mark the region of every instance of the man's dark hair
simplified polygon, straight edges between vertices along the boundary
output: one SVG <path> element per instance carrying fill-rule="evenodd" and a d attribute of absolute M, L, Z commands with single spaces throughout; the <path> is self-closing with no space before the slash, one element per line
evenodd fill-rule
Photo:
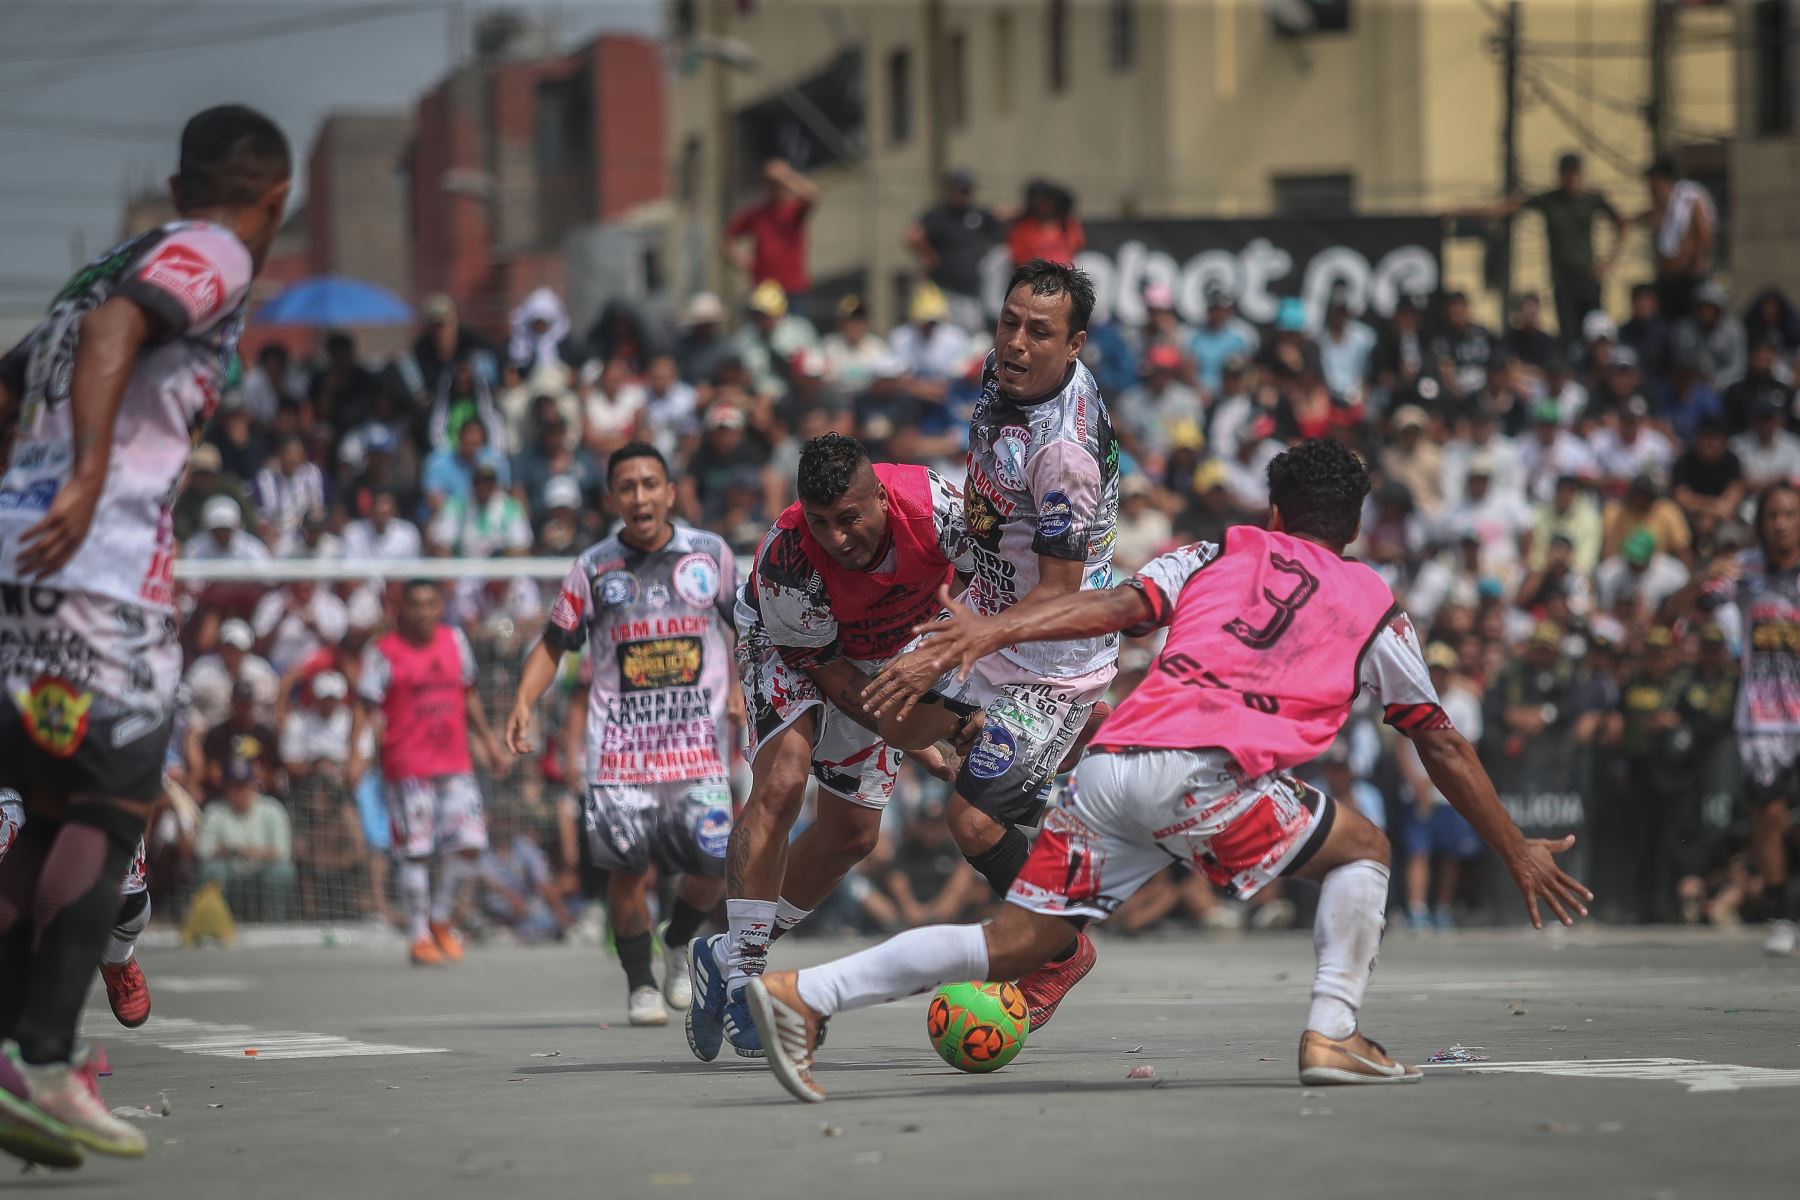
<path fill-rule="evenodd" d="M 403 596 L 410 596 L 419 589 L 425 589 L 433 591 L 439 591 L 439 581 L 417 577 L 407 580 L 403 587 Z"/>
<path fill-rule="evenodd" d="M 1646 178 L 1661 178 L 1671 180 L 1679 179 L 1679 172 L 1673 158 L 1667 154 L 1657 156 L 1645 170 L 1644 174 Z"/>
<path fill-rule="evenodd" d="M 607 481 L 610 489 L 617 469 L 624 463 L 633 459 L 644 458 L 654 459 L 661 468 L 666 479 L 672 478 L 667 461 L 662 452 L 653 445 L 642 441 L 633 441 L 627 443 L 612 453 L 608 460 L 607 469 Z"/>
<path fill-rule="evenodd" d="M 1558 158 L 1557 169 L 1559 175 L 1564 175 L 1581 170 L 1583 165 L 1580 155 L 1573 153 L 1565 153 Z"/>
<path fill-rule="evenodd" d="M 243 105 L 225 105 L 204 110 L 187 121 L 181 136 L 176 187 L 178 203 L 184 211 L 252 204 L 269 188 L 289 178 L 293 167 L 287 138 L 271 119 Z"/>
<path fill-rule="evenodd" d="M 1280 511 L 1286 532 L 1317 538 L 1338 547 L 1346 546 L 1357 536 L 1364 499 L 1370 494 L 1371 482 L 1365 463 L 1351 450 L 1335 440 L 1310 438 L 1279 454 L 1268 466 L 1269 503 Z"/>
<path fill-rule="evenodd" d="M 1086 330 L 1095 304 L 1095 291 L 1091 276 L 1071 266 L 1042 259 L 1033 259 L 1016 268 L 1006 287 L 1007 296 L 1022 285 L 1028 287 L 1032 294 L 1043 297 L 1065 295 L 1069 296 L 1069 335 Z"/>
<path fill-rule="evenodd" d="M 798 467 L 797 494 L 803 502 L 815 505 L 831 504 L 840 498 L 851 488 L 863 465 L 870 461 L 867 451 L 856 439 L 831 431 L 809 441 L 802 448 Z"/>
<path fill-rule="evenodd" d="M 1757 497 L 1754 510 L 1752 527 L 1759 547 L 1766 548 L 1765 517 L 1771 502 L 1776 495 L 1783 493 L 1800 496 L 1800 489 L 1785 481 L 1778 481 L 1767 486 Z"/>

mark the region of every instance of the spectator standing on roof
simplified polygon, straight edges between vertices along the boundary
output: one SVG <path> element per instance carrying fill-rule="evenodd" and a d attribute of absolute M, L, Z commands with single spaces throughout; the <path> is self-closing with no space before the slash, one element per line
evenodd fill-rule
<path fill-rule="evenodd" d="M 803 302 L 812 287 L 807 264 L 807 223 L 819 194 L 816 186 L 782 159 L 774 158 L 764 164 L 762 196 L 757 203 L 741 210 L 730 219 L 723 248 L 729 262 L 747 275 L 753 289 L 772 282 L 784 293 L 784 303 Z"/>
<path fill-rule="evenodd" d="M 1699 183 L 1681 177 L 1672 159 L 1666 156 L 1657 158 L 1644 173 L 1652 207 L 1639 218 L 1649 230 L 1656 267 L 1660 314 L 1673 322 L 1691 314 L 1697 289 L 1711 274 L 1717 234 L 1717 208 L 1709 191 Z"/>
<path fill-rule="evenodd" d="M 954 170 L 946 174 L 940 203 L 925 212 L 908 232 L 907 241 L 927 279 L 940 290 L 949 309 L 951 322 L 964 329 L 983 329 L 987 323 L 980 297 L 980 264 L 990 248 L 1006 240 L 1007 232 L 999 216 L 974 201 L 975 179 L 967 170 Z"/>

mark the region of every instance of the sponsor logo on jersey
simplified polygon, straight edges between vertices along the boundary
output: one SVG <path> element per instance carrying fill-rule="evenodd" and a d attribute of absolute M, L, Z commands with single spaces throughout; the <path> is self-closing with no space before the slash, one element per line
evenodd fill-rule
<path fill-rule="evenodd" d="M 677 562 L 672 574 L 674 590 L 683 601 L 694 607 L 705 607 L 716 599 L 720 584 L 720 570 L 715 560 L 708 554 L 696 552 L 685 556 Z"/>
<path fill-rule="evenodd" d="M 57 758 L 70 758 L 83 742 L 87 734 L 89 712 L 94 698 L 92 693 L 73 689 L 61 680 L 45 677 L 37 680 L 30 688 L 15 691 L 13 701 L 19 711 L 28 736 L 45 752 Z"/>
<path fill-rule="evenodd" d="M 572 632 L 577 626 L 579 618 L 574 599 L 565 591 L 560 590 L 549 616 L 550 623 L 565 631 Z"/>
<path fill-rule="evenodd" d="M 966 504 L 966 521 L 969 534 L 979 542 L 990 544 L 995 537 L 1001 520 L 1001 515 L 981 492 L 971 491 Z"/>
<path fill-rule="evenodd" d="M 660 581 L 653 581 L 645 588 L 645 604 L 652 609 L 661 609 L 670 606 L 671 594 L 668 585 Z"/>
<path fill-rule="evenodd" d="M 698 682 L 702 669 L 703 655 L 701 640 L 690 637 L 669 637 L 629 643 L 619 646 L 617 650 L 622 688 L 632 691 L 691 686 Z"/>
<path fill-rule="evenodd" d="M 1087 587 L 1091 589 L 1104 589 L 1111 586 L 1112 579 L 1110 566 L 1103 564 L 1090 573 L 1087 579 Z"/>
<path fill-rule="evenodd" d="M 1023 490 L 1025 485 L 1025 467 L 1031 436 L 1029 429 L 1017 425 L 1002 427 L 992 447 L 995 475 L 1004 487 L 1014 490 Z"/>
<path fill-rule="evenodd" d="M 1017 749 L 1013 734 L 1002 725 L 986 726 L 966 762 L 966 768 L 973 777 L 985 780 L 997 779 L 1004 775 L 1016 759 Z"/>
<path fill-rule="evenodd" d="M 696 841 L 701 851 L 709 857 L 719 858 L 724 856 L 731 834 L 732 822 L 729 810 L 723 807 L 715 807 L 706 811 L 696 824 L 695 831 Z"/>
<path fill-rule="evenodd" d="M 1052 491 L 1045 494 L 1040 507 L 1037 527 L 1039 535 L 1050 540 L 1067 535 L 1073 526 L 1073 510 L 1067 496 L 1059 491 Z"/>
<path fill-rule="evenodd" d="M 613 608 L 631 605 L 637 601 L 639 593 L 639 584 L 635 575 L 627 571 L 617 570 L 606 573 L 601 577 L 596 590 L 601 604 L 606 607 Z"/>
<path fill-rule="evenodd" d="M 212 313 L 223 302 L 224 285 L 214 264 L 191 247 L 172 241 L 160 248 L 148 261 L 139 273 L 139 278 L 174 295 L 187 311 L 191 320 L 198 321 Z"/>
<path fill-rule="evenodd" d="M 60 482 L 55 479 L 41 479 L 22 488 L 8 488 L 0 491 L 0 511 L 18 511 L 45 512 L 60 489 Z"/>

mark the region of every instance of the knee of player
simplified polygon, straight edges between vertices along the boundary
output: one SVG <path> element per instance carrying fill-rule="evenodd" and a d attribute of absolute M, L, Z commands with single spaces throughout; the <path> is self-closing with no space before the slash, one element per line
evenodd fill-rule
<path fill-rule="evenodd" d="M 854 864 L 862 861 L 875 851 L 880 839 L 880 826 L 878 822 L 871 823 L 842 830 L 835 840 L 834 850 L 839 858 Z"/>
<path fill-rule="evenodd" d="M 742 812 L 737 821 L 738 826 L 752 825 L 761 820 L 770 820 L 790 826 L 803 806 L 806 786 L 811 775 L 809 758 L 794 762 L 779 760 L 771 764 L 766 774 L 756 780 Z"/>
<path fill-rule="evenodd" d="M 965 857 L 972 857 L 991 849 L 1005 831 L 995 820 L 956 796 L 945 812 L 945 820 L 953 839 Z"/>

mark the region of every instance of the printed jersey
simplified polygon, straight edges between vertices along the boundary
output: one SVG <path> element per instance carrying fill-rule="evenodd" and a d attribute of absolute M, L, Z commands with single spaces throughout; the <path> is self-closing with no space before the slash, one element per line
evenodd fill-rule
<path fill-rule="evenodd" d="M 382 710 L 385 718 L 380 753 L 382 771 L 387 780 L 428 779 L 469 773 L 472 768 L 465 707 L 466 692 L 478 681 L 474 652 L 462 630 L 448 623 L 439 625 L 430 643 L 418 647 L 394 631 L 369 644 L 363 653 L 357 691 L 363 701 Z"/>
<path fill-rule="evenodd" d="M 595 784 L 644 784 L 724 777 L 729 772 L 722 750 L 732 673 L 730 631 L 737 562 L 725 541 L 714 534 L 676 525 L 672 539 L 658 551 L 646 552 L 627 546 L 615 534 L 594 545 L 575 561 L 552 608 L 544 637 L 551 649 L 571 654 L 587 643 L 590 677 L 587 734 L 587 782 Z"/>
<path fill-rule="evenodd" d="M 953 485 L 928 468 L 877 464 L 874 468 L 890 492 L 890 520 L 896 527 L 883 561 L 862 575 L 871 583 L 893 581 L 885 593 L 866 606 L 854 605 L 844 588 L 834 589 L 826 572 L 849 574 L 811 551 L 816 545 L 802 522 L 790 526 L 783 516 L 760 543 L 738 600 L 736 618 L 743 632 L 759 623 L 788 664 L 802 670 L 821 667 L 841 656 L 857 663 L 881 664 L 898 652 L 912 639 L 915 625 L 933 618 L 939 610 L 938 587 L 951 581 L 952 573 L 969 574 L 973 568 L 972 547 L 965 528 L 962 496 Z"/>
<path fill-rule="evenodd" d="M 1739 554 L 1740 578 L 1734 583 L 1708 584 L 1708 592 L 1718 599 L 1735 603 L 1742 627 L 1742 671 L 1734 725 L 1739 733 L 1800 733 L 1800 569 L 1777 570 L 1768 564 L 1759 548 Z"/>
<path fill-rule="evenodd" d="M 1087 367 L 1077 361 L 1059 391 L 1033 404 L 1018 405 L 999 394 L 994 356 L 990 352 L 971 424 L 965 506 L 975 570 L 964 600 L 975 612 L 990 615 L 1004 611 L 1029 593 L 1039 581 L 1039 555 L 1084 563 L 1083 590 L 1109 587 L 1118 508 L 1119 448 L 1098 387 Z M 1002 648 L 1001 655 L 1045 679 L 1085 675 L 1112 664 L 1117 658 L 1117 635 L 1100 638 L 1023 644 Z"/>
<path fill-rule="evenodd" d="M 1225 545 L 1197 542 L 1154 559 L 1126 584 L 1141 591 L 1152 608 L 1152 620 L 1126 632 L 1136 636 L 1167 625 L 1168 639 L 1143 682 L 1123 701 L 1093 739 L 1097 748 L 1224 749 L 1251 775 L 1292 768 L 1317 757 L 1337 736 L 1360 690 L 1370 687 L 1384 707 L 1387 722 L 1405 731 L 1450 727 L 1432 684 L 1411 620 L 1393 603 L 1391 591 L 1372 569 L 1302 540 L 1244 525 L 1228 531 Z"/>
<path fill-rule="evenodd" d="M 49 587 L 91 593 L 167 613 L 173 609 L 172 565 L 175 547 L 171 511 L 197 431 L 217 406 L 219 375 L 234 353 L 254 268 L 249 252 L 231 231 L 209 222 L 175 222 L 117 246 L 77 274 L 59 293 L 45 319 L 0 362 L 0 376 L 20 399 L 19 428 L 9 467 L 0 483 L 0 582 L 15 582 L 19 535 L 39 521 L 71 474 L 74 458 L 71 385 L 83 318 L 115 294 L 135 302 L 153 316 L 161 339 L 142 348 L 121 398 L 104 488 L 83 545 L 62 571 L 36 582 Z"/>

